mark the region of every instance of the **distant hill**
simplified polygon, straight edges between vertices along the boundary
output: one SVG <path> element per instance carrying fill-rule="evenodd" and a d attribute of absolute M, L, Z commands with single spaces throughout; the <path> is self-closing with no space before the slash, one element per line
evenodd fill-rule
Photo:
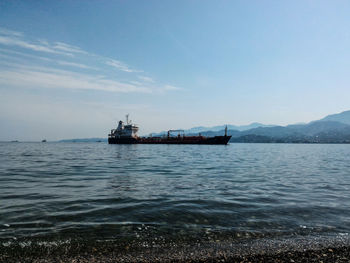
<path fill-rule="evenodd" d="M 184 130 L 184 133 L 190 135 L 198 135 L 198 133 L 205 134 L 203 133 L 212 132 L 220 132 L 224 130 L 226 126 L 230 130 L 244 131 L 259 127 L 273 127 L 277 125 L 267 125 L 255 122 L 248 125 L 229 125 L 231 124 L 208 127 L 200 126 Z M 161 131 L 163 132 L 156 133 L 152 133 L 153 136 L 159 136 L 166 135 L 168 131 Z"/>
<path fill-rule="evenodd" d="M 344 112 L 327 116 L 324 118 L 304 124 L 294 124 L 285 126 L 267 125 L 259 123 L 254 123 L 247 125 L 240 126 L 232 125 L 227 125 L 228 129 L 228 134 L 232 136 L 231 142 L 260 143 L 350 143 L 350 111 L 344 111 Z M 225 124 L 220 126 L 206 127 L 195 127 L 184 131 L 186 135 L 198 135 L 199 132 L 204 136 L 211 136 L 224 135 Z M 107 142 L 107 138 L 88 138 L 84 139 L 74 139 L 62 140 L 59 142 Z M 166 131 L 159 133 L 153 133 L 153 136 L 158 136 L 165 135 Z"/>
<path fill-rule="evenodd" d="M 333 121 L 342 123 L 350 125 L 350 110 L 348 111 L 346 111 L 336 114 L 329 115 L 319 121 Z"/>
<path fill-rule="evenodd" d="M 328 133 L 334 131 L 343 132 L 348 133 L 346 132 L 350 132 L 349 127 L 350 129 L 350 126 L 346 124 L 334 121 L 314 121 L 304 125 L 288 125 L 287 128 L 291 129 L 301 134 L 303 134 L 309 136 L 314 136 L 319 134 L 320 133 Z"/>
<path fill-rule="evenodd" d="M 249 142 L 254 143 L 261 142 L 268 143 L 272 142 L 277 143 L 350 143 L 350 110 L 339 114 L 330 115 L 322 119 L 305 124 L 296 124 L 284 126 L 261 126 L 259 127 L 241 131 L 233 129 L 228 129 L 228 134 L 232 136 L 231 142 Z M 205 136 L 215 136 L 224 134 L 224 129 L 217 131 L 209 131 L 200 133 Z"/>
<path fill-rule="evenodd" d="M 239 125 L 241 126 L 236 125 L 232 125 L 228 124 L 227 127 L 227 128 L 231 130 L 235 130 L 242 131 L 251 129 L 259 127 L 272 127 L 277 125 L 267 125 L 255 122 L 248 125 Z M 219 126 L 207 127 L 199 126 L 201 127 L 196 127 L 189 129 L 185 130 L 185 133 L 197 133 L 209 131 L 220 131 L 225 129 L 226 125 L 221 125 Z"/>

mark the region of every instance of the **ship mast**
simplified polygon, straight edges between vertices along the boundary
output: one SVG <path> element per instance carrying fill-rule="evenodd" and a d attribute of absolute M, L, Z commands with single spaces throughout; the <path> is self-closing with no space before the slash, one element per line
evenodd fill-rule
<path fill-rule="evenodd" d="M 126 117 L 126 124 L 129 125 L 129 114 L 127 114 Z"/>

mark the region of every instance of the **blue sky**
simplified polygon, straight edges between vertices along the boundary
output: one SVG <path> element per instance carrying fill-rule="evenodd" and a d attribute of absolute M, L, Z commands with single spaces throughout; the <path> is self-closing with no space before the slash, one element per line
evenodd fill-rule
<path fill-rule="evenodd" d="M 284 125 L 291 123 L 312 121 L 328 114 L 350 109 L 350 1 L 0 1 L 0 140 L 30 140 L 93 137 L 105 137 L 110 129 L 129 112 L 133 121 L 139 125 L 141 134 L 171 129 L 226 124 L 247 124 L 253 122 Z"/>

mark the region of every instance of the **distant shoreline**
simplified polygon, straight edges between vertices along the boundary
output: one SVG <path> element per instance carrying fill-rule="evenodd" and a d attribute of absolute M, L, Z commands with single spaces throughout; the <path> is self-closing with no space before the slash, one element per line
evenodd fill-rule
<path fill-rule="evenodd" d="M 333 141 L 327 142 L 322 142 L 302 141 L 298 142 L 300 141 L 295 142 L 291 141 L 277 141 L 273 140 L 269 141 L 252 141 L 236 140 L 236 138 L 233 138 L 233 141 L 230 141 L 229 144 L 350 144 L 350 141 L 339 142 L 337 141 L 331 142 Z M 47 141 L 48 142 L 34 141 L 0 141 L 0 143 L 44 143 L 96 143 L 107 143 L 107 139 L 94 140 L 86 139 L 66 139 L 68 140 Z"/>

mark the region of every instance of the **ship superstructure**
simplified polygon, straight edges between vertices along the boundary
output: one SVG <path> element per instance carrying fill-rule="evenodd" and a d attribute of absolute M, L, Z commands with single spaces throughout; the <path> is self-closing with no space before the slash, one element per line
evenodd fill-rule
<path fill-rule="evenodd" d="M 118 125 L 116 129 L 112 129 L 110 134 L 112 137 L 112 135 L 116 137 L 123 137 L 127 138 L 131 137 L 134 138 L 138 138 L 137 133 L 139 129 L 136 125 L 132 124 L 131 119 L 129 122 L 129 115 L 126 115 L 126 123 L 125 125 L 123 121 L 119 121 Z"/>
<path fill-rule="evenodd" d="M 110 134 L 108 136 L 108 143 L 111 144 L 224 144 L 226 145 L 229 141 L 231 137 L 227 135 L 227 126 L 225 129 L 225 136 L 220 136 L 207 137 L 199 135 L 197 136 L 185 136 L 184 131 L 182 130 L 168 130 L 167 135 L 156 137 L 138 137 L 137 133 L 139 129 L 137 125 L 132 124 L 131 119 L 129 122 L 129 115 L 126 115 L 126 123 L 119 121 L 116 129 L 112 129 Z M 177 136 L 172 135 L 173 132 L 178 132 Z"/>
<path fill-rule="evenodd" d="M 137 133 L 139 129 L 136 125 L 132 124 L 131 120 L 129 120 L 129 115 L 126 115 L 126 121 L 125 125 L 124 122 L 120 120 L 116 129 L 112 129 L 110 134 L 108 136 L 108 140 L 110 144 L 111 142 L 109 141 L 119 141 L 122 143 L 130 143 L 138 138 L 139 138 L 137 134 Z"/>

